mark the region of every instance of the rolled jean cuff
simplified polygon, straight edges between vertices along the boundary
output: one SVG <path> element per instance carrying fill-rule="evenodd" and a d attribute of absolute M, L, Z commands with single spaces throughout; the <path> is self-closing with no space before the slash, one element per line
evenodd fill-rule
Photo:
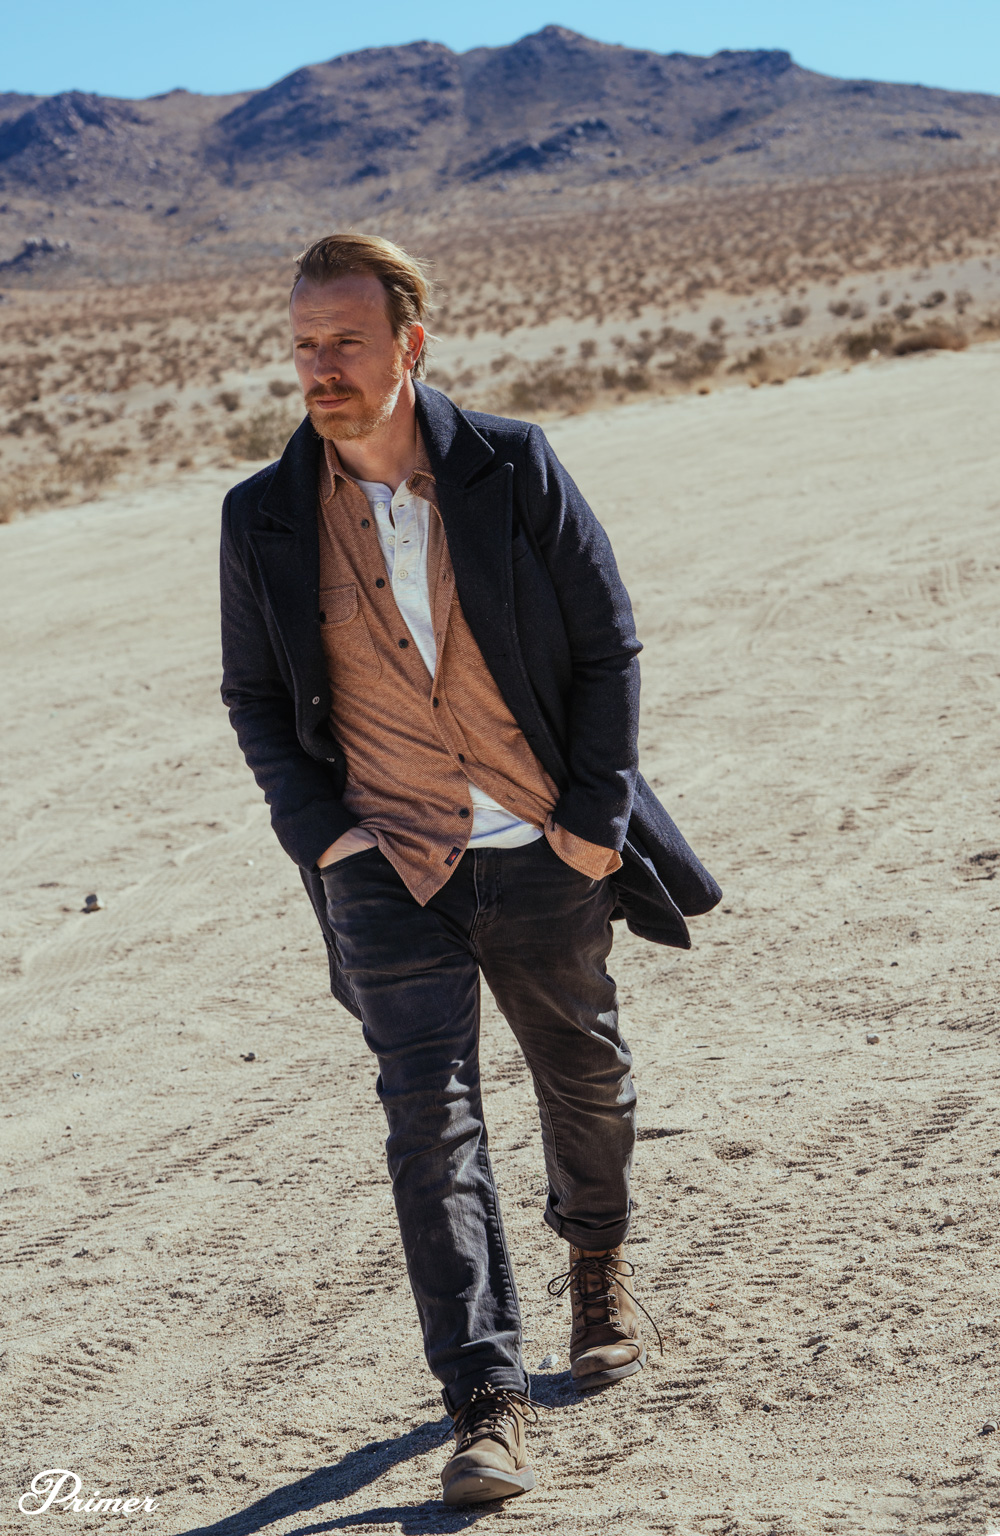
<path fill-rule="evenodd" d="M 547 1205 L 543 1219 L 561 1238 L 584 1251 L 599 1252 L 613 1248 L 625 1241 L 631 1226 L 631 1205 L 628 1215 L 622 1220 L 611 1225 L 589 1228 L 561 1218 Z"/>
<path fill-rule="evenodd" d="M 530 1390 L 530 1382 L 526 1373 L 512 1366 L 494 1366 L 451 1384 L 442 1390 L 441 1396 L 447 1411 L 454 1418 L 478 1387 L 488 1384 L 498 1388 L 507 1388 L 528 1395 Z"/>

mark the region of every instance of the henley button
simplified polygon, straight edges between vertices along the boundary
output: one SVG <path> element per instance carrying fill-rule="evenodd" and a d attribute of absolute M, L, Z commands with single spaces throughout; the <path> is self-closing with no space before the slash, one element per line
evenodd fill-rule
<path fill-rule="evenodd" d="M 398 640 L 398 644 L 399 648 L 404 649 L 409 646 L 409 642 L 406 638 Z"/>
<path fill-rule="evenodd" d="M 464 808 L 460 808 L 458 813 L 461 818 L 468 818 L 470 813 L 468 809 L 463 807 Z"/>

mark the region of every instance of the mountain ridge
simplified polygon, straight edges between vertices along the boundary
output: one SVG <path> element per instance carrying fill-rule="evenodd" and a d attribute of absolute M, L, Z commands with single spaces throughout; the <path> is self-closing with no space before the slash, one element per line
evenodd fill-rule
<path fill-rule="evenodd" d="M 432 40 L 363 50 L 303 66 L 260 90 L 209 96 L 177 89 L 137 101 L 74 90 L 49 97 L 0 94 L 0 265 L 5 283 L 34 284 L 74 266 L 107 275 L 118 258 L 133 276 L 144 265 L 180 272 L 204 261 L 207 246 L 241 263 L 270 259 L 321 224 L 400 226 L 415 219 L 473 221 L 536 216 L 557 193 L 569 208 L 609 207 L 632 186 L 654 200 L 678 189 L 946 171 L 968 166 L 1000 167 L 1000 97 L 864 80 L 841 80 L 804 69 L 784 50 L 724 50 L 707 58 L 602 43 L 551 25 L 504 47 L 455 52 Z"/>
<path fill-rule="evenodd" d="M 82 198 L 99 190 L 111 156 L 98 152 L 101 142 L 128 140 L 135 155 L 147 150 L 145 185 L 156 191 L 193 172 L 230 182 L 288 177 L 303 188 L 330 187 L 412 171 L 463 180 L 515 143 L 539 144 L 596 118 L 606 123 L 605 137 L 638 172 L 675 174 L 689 149 L 736 150 L 732 136 L 778 114 L 771 128 L 789 129 L 786 112 L 798 103 L 816 114 L 832 110 L 878 135 L 873 116 L 893 117 L 904 134 L 907 119 L 950 113 L 963 124 L 927 124 L 954 142 L 966 138 L 961 126 L 986 123 L 1000 135 L 1000 97 L 864 80 L 842 80 L 805 70 L 783 50 L 724 50 L 708 58 L 600 43 L 553 25 L 504 47 L 456 51 L 430 41 L 362 50 L 301 67 L 259 91 L 213 96 L 176 90 L 136 101 L 74 90 L 47 97 L 0 95 L 0 188 L 68 192 Z M 590 180 L 608 172 L 591 158 L 585 167 Z M 545 154 L 519 168 L 521 173 L 541 170 Z M 119 170 L 130 157 L 118 155 Z"/>

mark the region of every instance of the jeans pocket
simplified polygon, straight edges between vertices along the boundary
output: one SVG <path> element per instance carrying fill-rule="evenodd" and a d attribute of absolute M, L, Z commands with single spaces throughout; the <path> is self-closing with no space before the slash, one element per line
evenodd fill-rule
<path fill-rule="evenodd" d="M 329 877 L 340 871 L 373 854 L 380 854 L 380 850 L 376 844 L 374 846 L 362 849 L 337 860 L 326 866 L 318 869 L 319 876 L 325 881 Z"/>

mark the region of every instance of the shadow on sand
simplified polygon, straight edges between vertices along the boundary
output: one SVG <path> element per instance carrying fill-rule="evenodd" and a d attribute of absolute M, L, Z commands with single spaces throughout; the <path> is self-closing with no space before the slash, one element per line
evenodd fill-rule
<path fill-rule="evenodd" d="M 339 1463 L 320 1468 L 301 1479 L 270 1492 L 247 1507 L 210 1524 L 192 1526 L 176 1536 L 253 1536 L 275 1523 L 348 1498 L 379 1479 L 393 1467 L 446 1443 L 451 1422 L 445 1415 L 439 1421 L 423 1423 L 399 1438 L 373 1442 L 345 1456 Z M 417 1504 L 375 1507 L 290 1528 L 284 1536 L 314 1536 L 364 1525 L 397 1525 L 403 1533 L 462 1532 L 496 1509 L 496 1504 L 448 1509 L 435 1497 Z M 579 1402 L 569 1385 L 568 1374 L 532 1376 L 532 1399 L 540 1408 L 551 1410 Z"/>

